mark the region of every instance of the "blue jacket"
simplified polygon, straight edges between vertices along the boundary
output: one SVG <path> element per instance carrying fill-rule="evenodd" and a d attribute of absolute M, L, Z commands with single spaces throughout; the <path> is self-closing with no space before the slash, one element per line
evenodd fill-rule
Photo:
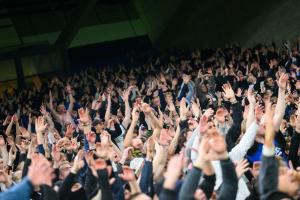
<path fill-rule="evenodd" d="M 28 178 L 29 177 L 25 177 L 21 182 L 8 189 L 8 190 L 2 193 L 0 193 L 0 199 L 3 200 L 28 200 L 31 198 L 32 190 L 33 192 L 33 187 L 31 183 Z"/>
<path fill-rule="evenodd" d="M 181 86 L 178 96 L 178 100 L 180 101 L 183 97 L 185 97 L 188 104 L 189 106 L 191 102 L 191 101 L 194 96 L 195 92 L 195 86 L 194 82 L 190 81 L 188 84 L 182 83 Z M 187 92 L 186 90 L 187 88 Z"/>

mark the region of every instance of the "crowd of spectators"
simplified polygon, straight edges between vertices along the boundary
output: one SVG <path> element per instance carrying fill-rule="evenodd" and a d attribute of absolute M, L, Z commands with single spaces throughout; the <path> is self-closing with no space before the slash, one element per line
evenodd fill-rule
<path fill-rule="evenodd" d="M 173 52 L 149 58 L 139 65 L 134 67 L 121 65 L 99 69 L 91 68 L 66 76 L 51 77 L 40 86 L 19 90 L 6 90 L 0 103 L 0 200 L 7 200 L 78 200 L 92 199 L 113 200 L 136 200 L 159 199 L 164 200 L 213 199 L 228 200 L 259 199 L 266 200 L 289 199 L 298 199 L 300 188 L 300 147 L 300 51 L 298 43 L 286 43 L 282 46 L 270 45 L 258 45 L 252 48 L 242 48 L 236 45 L 213 49 Z"/>

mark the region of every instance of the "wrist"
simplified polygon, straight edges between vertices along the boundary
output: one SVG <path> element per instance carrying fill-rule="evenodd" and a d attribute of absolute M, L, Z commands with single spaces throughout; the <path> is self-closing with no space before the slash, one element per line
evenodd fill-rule
<path fill-rule="evenodd" d="M 193 166 L 196 168 L 201 170 L 203 166 L 203 161 L 202 160 L 198 160 L 198 159 L 194 162 Z"/>
<path fill-rule="evenodd" d="M 53 167 L 54 169 L 58 169 L 59 167 L 59 162 L 54 160 Z"/>
<path fill-rule="evenodd" d="M 90 143 L 89 141 L 88 146 L 89 144 L 89 150 L 95 150 L 95 143 Z"/>
<path fill-rule="evenodd" d="M 223 153 L 219 154 L 219 160 L 225 160 L 229 159 L 229 156 L 227 151 L 226 151 Z"/>
<path fill-rule="evenodd" d="M 163 185 L 164 188 L 172 190 L 175 188 L 177 179 L 173 180 L 173 178 L 166 178 Z"/>
<path fill-rule="evenodd" d="M 86 134 L 90 132 L 91 130 L 91 126 L 89 125 L 85 126 L 83 126 L 83 130 L 84 134 Z"/>
<path fill-rule="evenodd" d="M 188 118 L 185 116 L 180 116 L 180 120 L 183 121 L 184 121 Z"/>
<path fill-rule="evenodd" d="M 270 146 L 265 145 L 264 144 L 262 153 L 264 156 L 271 157 L 275 155 L 275 149 L 274 145 Z"/>
<path fill-rule="evenodd" d="M 76 167 L 72 167 L 70 171 L 71 173 L 76 174 L 77 174 L 78 170 Z"/>
<path fill-rule="evenodd" d="M 152 162 L 153 158 L 153 156 L 148 156 L 147 154 L 146 159 L 146 161 Z"/>
<path fill-rule="evenodd" d="M 9 159 L 7 163 L 8 166 L 12 166 L 14 161 L 14 159 Z"/>
<path fill-rule="evenodd" d="M 237 103 L 237 101 L 235 97 L 230 99 L 231 104 L 233 104 Z"/>
<path fill-rule="evenodd" d="M 124 165 L 126 161 L 127 160 L 123 158 L 118 162 L 122 165 Z"/>
<path fill-rule="evenodd" d="M 4 183 L 7 188 L 11 186 L 12 185 L 12 181 L 10 180 L 5 181 Z"/>

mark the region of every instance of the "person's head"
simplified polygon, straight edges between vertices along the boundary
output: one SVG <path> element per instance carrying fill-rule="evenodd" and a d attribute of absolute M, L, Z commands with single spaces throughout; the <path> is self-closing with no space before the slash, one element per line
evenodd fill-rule
<path fill-rule="evenodd" d="M 62 180 L 63 180 L 69 175 L 71 167 L 70 163 L 66 161 L 65 161 L 61 163 L 59 169 L 59 179 Z"/>
<path fill-rule="evenodd" d="M 132 141 L 132 145 L 134 149 L 137 149 L 142 150 L 143 148 L 143 142 L 140 137 L 136 136 L 138 137 L 133 138 Z"/>
<path fill-rule="evenodd" d="M 272 58 L 271 60 L 270 58 L 269 64 L 273 66 L 277 66 L 278 62 L 276 58 Z"/>
<path fill-rule="evenodd" d="M 191 75 L 187 72 L 184 72 L 182 76 L 183 82 L 187 84 L 191 79 Z"/>
<path fill-rule="evenodd" d="M 57 111 L 59 114 L 63 114 L 67 112 L 65 105 L 62 103 L 57 106 Z"/>
<path fill-rule="evenodd" d="M 120 107 L 117 111 L 117 115 L 116 116 L 119 121 L 122 122 L 124 118 L 124 116 Z"/>
<path fill-rule="evenodd" d="M 300 187 L 300 173 L 292 169 L 289 169 L 286 165 L 282 160 L 279 160 L 279 170 L 278 185 L 278 189 L 279 191 L 287 194 L 292 197 L 294 197 L 298 194 Z"/>
<path fill-rule="evenodd" d="M 238 71 L 237 73 L 237 77 L 238 76 L 240 81 L 244 79 L 244 75 L 243 75 L 242 71 Z"/>
<path fill-rule="evenodd" d="M 201 84 L 200 87 L 201 92 L 203 93 L 207 93 L 208 91 L 208 89 L 206 85 L 205 84 Z"/>
<path fill-rule="evenodd" d="M 93 123 L 92 124 L 96 131 L 96 133 L 99 133 L 104 130 L 105 126 L 104 120 L 100 119 L 94 119 Z"/>
<path fill-rule="evenodd" d="M 154 106 L 159 107 L 160 105 L 160 100 L 159 96 L 154 96 L 152 102 Z"/>
<path fill-rule="evenodd" d="M 270 86 L 274 86 L 274 81 L 272 77 L 267 77 L 266 80 L 266 85 Z"/>

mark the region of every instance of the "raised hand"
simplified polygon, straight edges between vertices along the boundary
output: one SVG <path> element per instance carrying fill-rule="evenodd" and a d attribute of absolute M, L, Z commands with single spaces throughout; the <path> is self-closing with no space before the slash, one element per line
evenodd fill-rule
<path fill-rule="evenodd" d="M 204 164 L 210 161 L 211 159 L 209 152 L 210 148 L 209 137 L 205 136 L 201 139 L 201 140 L 200 144 L 197 150 L 198 154 L 197 158 L 194 164 L 194 166 L 199 167 L 197 168 L 202 168 Z"/>
<path fill-rule="evenodd" d="M 44 105 L 41 105 L 40 110 L 40 111 L 42 115 L 46 115 L 47 113 L 46 109 Z"/>
<path fill-rule="evenodd" d="M 232 102 L 236 101 L 235 94 L 230 84 L 228 82 L 226 85 L 225 83 L 222 87 L 223 91 L 223 95 L 225 98 L 230 100 L 230 102 Z"/>
<path fill-rule="evenodd" d="M 90 119 L 88 110 L 86 107 L 85 111 L 83 108 L 80 108 L 78 111 L 79 118 L 81 123 L 84 125 L 86 125 L 90 123 Z"/>
<path fill-rule="evenodd" d="M 237 177 L 239 178 L 243 177 L 241 176 L 250 169 L 249 166 L 249 164 L 247 160 L 245 159 L 242 160 L 236 163 L 236 166 L 235 170 L 236 168 Z"/>
<path fill-rule="evenodd" d="M 137 122 L 139 118 L 140 113 L 139 112 L 137 107 L 134 107 L 132 111 L 132 121 Z M 143 111 L 145 112 L 144 109 Z"/>
<path fill-rule="evenodd" d="M 121 178 L 125 181 L 131 182 L 129 181 L 134 181 L 136 180 L 134 172 L 130 167 L 126 166 L 124 166 L 123 169 L 123 174 L 118 175 L 121 177 L 119 178 Z"/>
<path fill-rule="evenodd" d="M 198 97 L 195 103 L 195 101 L 192 101 L 191 108 L 192 111 L 194 116 L 199 117 L 200 115 L 201 110 L 200 109 L 200 103 Z"/>
<path fill-rule="evenodd" d="M 189 110 L 189 108 L 186 104 L 186 99 L 184 98 L 182 98 L 180 102 L 180 108 L 179 110 L 180 114 L 180 118 L 181 120 L 185 120 L 186 118 L 186 116 Z"/>
<path fill-rule="evenodd" d="M 200 127 L 200 132 L 201 134 L 205 134 L 209 128 L 208 121 L 208 117 L 206 115 L 202 115 L 201 119 L 200 117 L 200 121 L 199 125 Z"/>
<path fill-rule="evenodd" d="M 181 154 L 175 155 L 170 159 L 170 160 L 168 164 L 167 169 L 165 174 L 165 178 L 164 187 L 170 189 L 174 189 L 175 187 L 176 182 L 179 178 L 182 173 L 182 171 L 184 164 L 184 158 L 183 153 L 179 153 Z"/>
<path fill-rule="evenodd" d="M 210 108 L 206 110 L 203 115 L 204 115 L 209 119 L 212 115 L 213 117 L 214 112 L 212 108 Z"/>
<path fill-rule="evenodd" d="M 30 138 L 30 134 L 27 130 L 26 128 L 22 127 L 19 128 L 21 134 L 23 138 L 28 138 L 29 139 Z"/>
<path fill-rule="evenodd" d="M 72 137 L 75 130 L 74 126 L 71 124 L 70 123 L 67 127 L 67 129 L 65 133 L 65 137 L 71 138 Z"/>
<path fill-rule="evenodd" d="M 254 105 L 256 102 L 255 94 L 253 93 L 253 89 L 249 88 L 247 92 L 247 98 L 250 104 Z"/>
<path fill-rule="evenodd" d="M 18 123 L 18 117 L 15 113 L 12 117 L 12 119 L 14 123 Z"/>
<path fill-rule="evenodd" d="M 36 154 L 32 157 L 31 161 L 32 161 L 28 171 L 28 178 L 33 185 L 34 186 L 38 186 L 44 184 L 50 186 L 52 186 L 53 170 L 50 163 L 45 157 L 40 154 Z"/>
<path fill-rule="evenodd" d="M 61 157 L 60 148 L 58 148 L 55 144 L 54 146 L 53 144 L 52 149 L 51 155 L 53 160 L 58 163 L 59 162 Z"/>
<path fill-rule="evenodd" d="M 289 78 L 288 74 L 282 74 L 277 82 L 279 88 L 283 90 L 286 90 L 287 88 L 287 83 Z"/>
<path fill-rule="evenodd" d="M 72 138 L 71 141 L 70 146 L 71 150 L 76 152 L 77 150 L 80 146 L 79 144 L 78 146 L 77 138 Z"/>
<path fill-rule="evenodd" d="M 47 123 L 45 123 L 45 121 L 43 117 L 41 116 L 39 116 L 35 121 L 35 129 L 37 133 L 44 133 L 47 127 Z"/>
<path fill-rule="evenodd" d="M 84 165 L 83 156 L 83 150 L 79 150 L 74 160 L 74 161 L 71 171 L 72 172 L 76 174 Z"/>
<path fill-rule="evenodd" d="M 120 162 L 122 164 L 124 164 L 128 157 L 130 152 L 134 150 L 134 148 L 132 147 L 129 147 L 125 148 L 122 154 L 122 156 Z"/>
<path fill-rule="evenodd" d="M 263 107 L 258 104 L 255 106 L 255 117 L 257 122 L 259 123 L 261 121 L 263 114 Z"/>

